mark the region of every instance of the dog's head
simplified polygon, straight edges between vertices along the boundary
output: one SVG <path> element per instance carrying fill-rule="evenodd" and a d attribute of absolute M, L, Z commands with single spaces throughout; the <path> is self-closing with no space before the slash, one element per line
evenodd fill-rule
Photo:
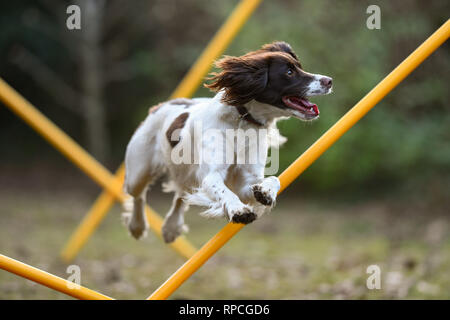
<path fill-rule="evenodd" d="M 332 79 L 329 77 L 304 71 L 296 55 L 289 44 L 282 42 L 276 42 L 264 45 L 261 49 L 251 52 L 239 57 L 226 56 L 216 62 L 216 66 L 222 69 L 220 73 L 215 73 L 208 79 L 213 81 L 205 86 L 215 91 L 224 90 L 223 102 L 234 106 L 244 105 L 252 100 L 271 105 L 282 110 L 287 114 L 303 120 L 312 120 L 318 118 L 319 112 L 317 105 L 307 100 L 310 96 L 329 94 L 332 90 Z"/>

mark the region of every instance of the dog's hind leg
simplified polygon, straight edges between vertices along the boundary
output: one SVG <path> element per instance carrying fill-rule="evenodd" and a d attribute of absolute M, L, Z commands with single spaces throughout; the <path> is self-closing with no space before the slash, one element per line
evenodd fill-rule
<path fill-rule="evenodd" d="M 148 224 L 145 215 L 145 200 L 146 192 L 148 188 L 146 187 L 139 195 L 135 196 L 128 200 L 127 199 L 128 203 L 124 204 L 125 211 L 122 215 L 123 222 L 127 227 L 130 233 L 134 238 L 138 239 L 142 238 L 146 236 L 146 232 L 148 228 Z"/>
<path fill-rule="evenodd" d="M 137 239 L 141 238 L 145 236 L 148 225 L 145 214 L 146 195 L 149 185 L 156 181 L 159 176 L 164 172 L 164 167 L 154 157 L 156 151 L 148 144 L 152 141 L 138 131 L 128 145 L 125 160 L 126 173 L 124 186 L 126 192 L 133 197 L 124 205 L 125 211 L 123 215 L 123 220 L 128 229 L 133 237 Z"/>
<path fill-rule="evenodd" d="M 139 239 L 145 236 L 148 225 L 145 214 L 146 195 L 150 184 L 155 180 L 151 175 L 148 167 L 141 164 L 134 166 L 127 166 L 125 182 L 125 191 L 132 196 L 124 205 L 125 211 L 122 216 L 124 222 L 133 238 Z"/>
<path fill-rule="evenodd" d="M 164 223 L 162 227 L 162 234 L 163 238 L 166 243 L 170 243 L 174 241 L 182 232 L 187 232 L 187 227 L 184 223 L 184 213 L 186 210 L 187 206 L 182 199 L 180 195 L 176 193 L 173 200 L 172 205 L 168 213 L 165 218 Z"/>

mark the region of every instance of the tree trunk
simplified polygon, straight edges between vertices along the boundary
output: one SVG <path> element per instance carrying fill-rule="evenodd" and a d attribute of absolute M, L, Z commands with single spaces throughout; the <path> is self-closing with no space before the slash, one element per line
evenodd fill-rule
<path fill-rule="evenodd" d="M 78 2 L 81 9 L 81 29 L 79 50 L 82 103 L 83 112 L 86 120 L 85 132 L 88 145 L 88 149 L 96 159 L 102 162 L 106 160 L 109 154 L 109 137 L 106 122 L 106 112 L 103 99 L 103 77 L 101 65 L 101 33 L 103 1 L 99 0 L 79 0 Z"/>

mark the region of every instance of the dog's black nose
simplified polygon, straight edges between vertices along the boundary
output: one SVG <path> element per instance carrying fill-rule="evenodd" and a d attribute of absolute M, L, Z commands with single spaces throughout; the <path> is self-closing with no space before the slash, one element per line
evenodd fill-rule
<path fill-rule="evenodd" d="M 328 77 L 322 77 L 320 80 L 321 85 L 328 88 L 331 88 L 332 84 L 332 78 Z"/>

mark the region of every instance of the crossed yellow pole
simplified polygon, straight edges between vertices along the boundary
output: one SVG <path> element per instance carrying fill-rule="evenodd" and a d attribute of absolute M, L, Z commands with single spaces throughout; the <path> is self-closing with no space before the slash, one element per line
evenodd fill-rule
<path fill-rule="evenodd" d="M 203 52 L 177 87 L 172 94 L 170 98 L 185 97 L 189 97 L 193 95 L 195 91 L 201 83 L 203 78 L 211 68 L 213 61 L 221 55 L 262 0 L 245 0 L 240 2 L 223 25 L 217 32 Z M 95 202 L 73 234 L 63 249 L 61 253 L 62 258 L 67 262 L 71 261 L 78 253 L 110 209 L 117 198 L 106 189 L 101 194 Z M 188 259 L 196 252 L 194 248 L 183 241 L 184 245 L 179 252 Z M 153 216 L 149 220 L 150 226 L 160 234 L 161 226 L 161 221 Z M 117 171 L 115 175 L 117 182 L 122 186 L 125 170 L 123 163 Z"/>
<path fill-rule="evenodd" d="M 279 176 L 281 187 L 279 194 L 288 186 L 307 168 L 315 161 L 344 134 L 416 68 L 443 43 L 450 37 L 450 20 L 446 20 L 448 21 L 442 26 L 387 76 L 324 134 Z M 246 225 L 240 224 L 229 223 L 210 240 L 191 258 L 182 266 L 164 283 L 152 294 L 147 298 L 151 300 L 159 300 L 166 299 L 177 289 L 216 252 L 230 239 Z"/>

